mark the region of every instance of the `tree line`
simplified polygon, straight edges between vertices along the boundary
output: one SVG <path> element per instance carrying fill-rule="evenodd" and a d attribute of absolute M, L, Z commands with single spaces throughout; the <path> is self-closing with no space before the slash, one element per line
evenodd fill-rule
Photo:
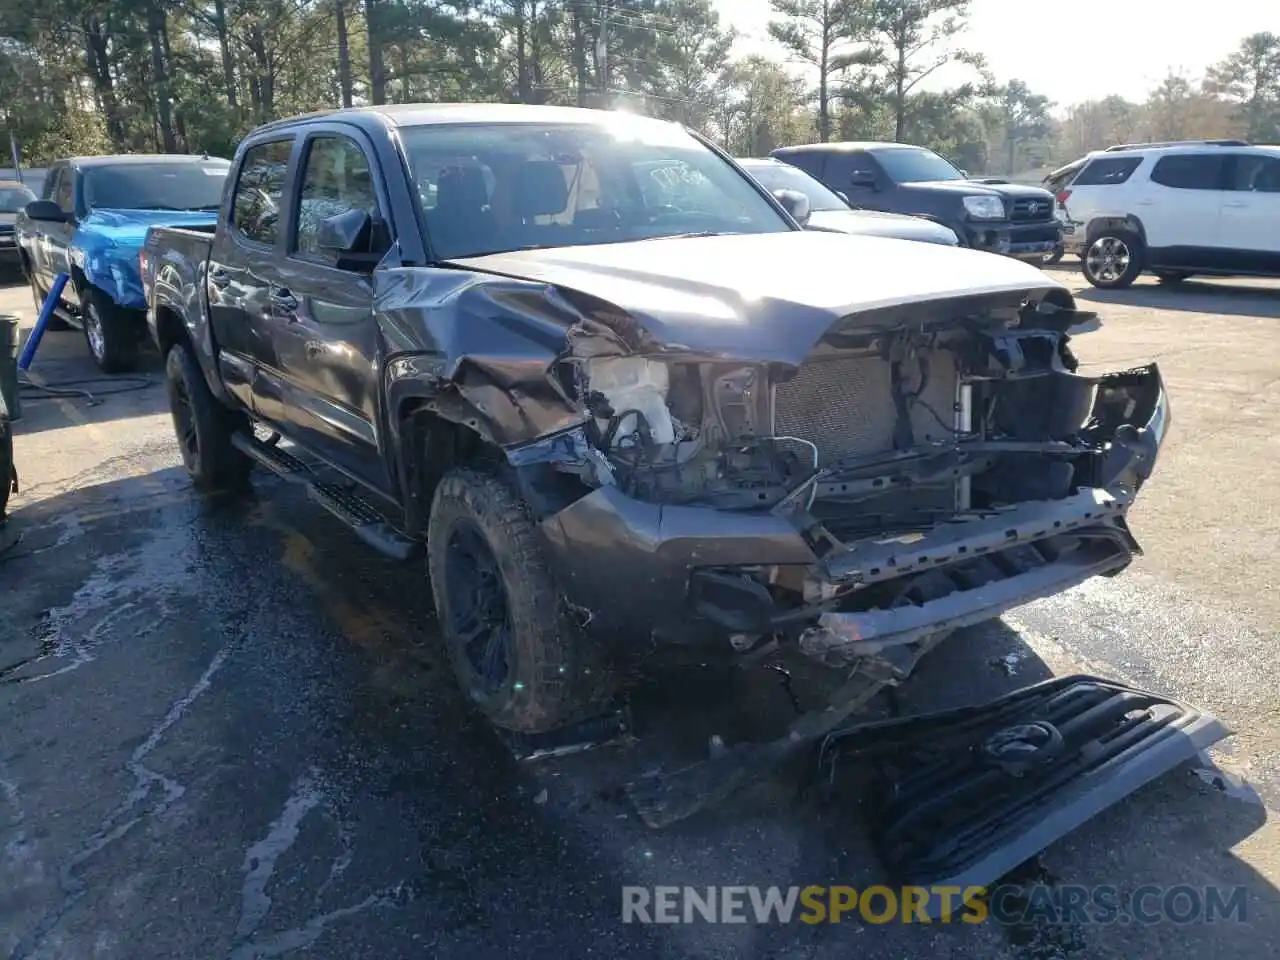
<path fill-rule="evenodd" d="M 1068 160 L 1113 142 L 1203 136 L 1246 136 L 1258 142 L 1280 142 L 1280 37 L 1266 32 L 1243 39 L 1238 50 L 1198 80 L 1172 74 L 1140 104 L 1115 96 L 1089 103 L 1057 106 L 1016 79 L 997 82 L 980 54 L 964 46 L 969 0 L 773 0 L 769 32 L 786 58 L 732 57 L 736 35 L 708 0 L 7 0 L 0 12 L 0 120 L 21 144 L 24 162 L 34 166 L 65 155 L 131 151 L 200 152 L 228 156 L 248 129 L 280 116 L 365 103 L 473 100 L 625 107 L 678 121 L 707 133 L 736 155 L 761 155 L 780 145 L 817 139 L 895 139 L 936 148 L 973 173 L 1013 173 Z M 964 81 L 944 90 L 926 82 L 947 64 Z"/>

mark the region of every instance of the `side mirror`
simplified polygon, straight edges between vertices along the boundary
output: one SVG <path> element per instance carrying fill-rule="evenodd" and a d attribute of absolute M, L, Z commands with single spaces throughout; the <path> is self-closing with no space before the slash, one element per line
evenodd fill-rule
<path fill-rule="evenodd" d="M 810 216 L 810 202 L 807 196 L 802 192 L 786 189 L 773 190 L 773 195 L 794 219 L 803 227 L 808 223 Z"/>
<path fill-rule="evenodd" d="M 350 210 L 322 220 L 319 224 L 317 241 L 320 249 L 335 257 L 335 264 L 340 270 L 368 270 L 378 263 L 387 249 L 385 225 L 363 210 Z"/>
<path fill-rule="evenodd" d="M 857 189 L 863 189 L 878 190 L 878 184 L 874 174 L 868 171 L 856 171 L 851 174 L 850 181 L 850 186 Z"/>
<path fill-rule="evenodd" d="M 29 202 L 24 209 L 25 214 L 30 220 L 49 222 L 67 222 L 71 217 L 55 202 L 45 199 Z"/>

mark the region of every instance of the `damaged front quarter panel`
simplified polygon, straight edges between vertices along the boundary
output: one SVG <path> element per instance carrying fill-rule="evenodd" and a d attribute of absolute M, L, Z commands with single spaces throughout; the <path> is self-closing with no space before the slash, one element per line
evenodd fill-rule
<path fill-rule="evenodd" d="M 392 431 L 397 431 L 409 412 L 424 408 L 476 432 L 486 440 L 504 448 L 528 443 L 582 423 L 585 417 L 557 377 L 557 363 L 564 350 L 566 330 L 577 320 L 544 284 L 484 276 L 461 270 L 429 268 L 397 268 L 377 271 L 374 309 L 379 321 L 386 373 L 385 390 Z"/>

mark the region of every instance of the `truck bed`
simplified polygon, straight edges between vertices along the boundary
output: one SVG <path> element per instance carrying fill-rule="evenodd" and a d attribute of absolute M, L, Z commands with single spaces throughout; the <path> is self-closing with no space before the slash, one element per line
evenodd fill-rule
<path fill-rule="evenodd" d="M 215 226 L 193 227 L 153 226 L 147 232 L 139 262 L 142 285 L 148 305 L 148 326 L 153 341 L 163 352 L 165 348 L 157 329 L 156 302 L 169 303 L 198 304 L 201 311 L 205 311 L 204 269 L 212 250 Z M 157 297 L 158 288 L 162 295 Z"/>

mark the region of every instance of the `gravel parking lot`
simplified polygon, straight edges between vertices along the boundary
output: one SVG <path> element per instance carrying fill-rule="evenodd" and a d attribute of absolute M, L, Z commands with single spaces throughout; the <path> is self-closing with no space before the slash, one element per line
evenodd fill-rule
<path fill-rule="evenodd" d="M 294 489 L 260 476 L 250 500 L 226 504 L 198 499 L 181 474 L 155 357 L 140 380 L 70 384 L 96 396 L 25 397 L 15 448 L 21 479 L 0 574 L 0 955 L 16 958 L 489 957 L 859 957 L 1163 958 L 1280 956 L 1280 843 L 1267 811 L 1280 808 L 1280 493 L 1280 284 L 1208 282 L 1107 292 L 1087 288 L 1069 262 L 1054 271 L 1100 319 L 1073 344 L 1088 369 L 1159 361 L 1173 401 L 1173 431 L 1131 520 L 1147 554 L 1119 579 L 1098 581 L 947 641 L 902 692 L 908 709 L 969 703 L 1049 676 L 1082 670 L 1150 686 L 1214 711 L 1236 731 L 1214 755 L 1218 771 L 1196 764 L 1165 777 L 1049 849 L 1030 870 L 1044 883 L 1247 887 L 1244 922 L 1154 926 L 1065 924 L 1048 928 L 953 925 L 636 926 L 620 923 L 623 884 L 867 885 L 880 877 L 856 810 L 819 801 L 783 777 L 712 813 L 655 833 L 636 822 L 618 788 L 631 772 L 698 751 L 712 732 L 733 741 L 786 722 L 795 706 L 779 675 L 685 674 L 642 682 L 635 691 L 636 742 L 560 760 L 518 765 L 462 703 L 436 642 L 423 571 L 380 559 Z M 50 333 L 32 372 L 45 383 L 94 377 L 78 332 Z M 34 319 L 27 289 L 0 288 L 0 311 Z"/>

